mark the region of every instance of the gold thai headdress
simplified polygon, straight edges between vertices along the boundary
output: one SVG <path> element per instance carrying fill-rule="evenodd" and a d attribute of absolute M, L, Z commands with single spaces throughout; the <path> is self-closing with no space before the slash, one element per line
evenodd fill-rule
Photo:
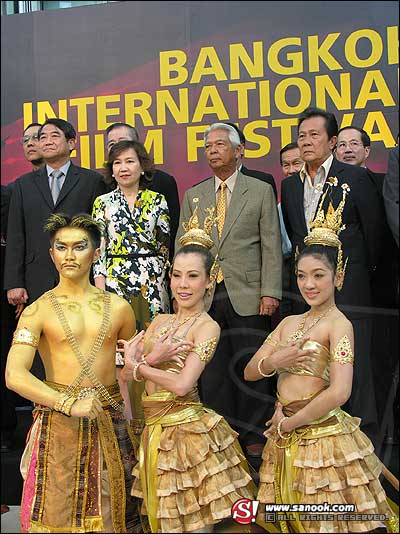
<path fill-rule="evenodd" d="M 182 225 L 185 231 L 185 232 L 179 239 L 179 241 L 182 246 L 189 245 L 198 245 L 207 249 L 213 248 L 214 242 L 211 237 L 211 232 L 213 225 L 217 223 L 218 218 L 215 214 L 215 207 L 205 208 L 207 215 L 204 221 L 203 228 L 200 228 L 198 216 L 198 206 L 196 206 L 188 222 L 183 222 Z M 211 268 L 210 277 L 212 284 L 215 282 L 218 270 L 218 256 L 217 254 Z"/>
<path fill-rule="evenodd" d="M 211 207 L 204 210 L 208 214 L 204 221 L 203 230 L 200 226 L 198 216 L 198 207 L 196 206 L 192 215 L 187 223 L 183 222 L 182 225 L 185 231 L 185 233 L 178 239 L 182 246 L 192 244 L 196 244 L 204 247 L 210 250 L 214 244 L 214 242 L 210 236 L 212 227 L 216 222 L 218 218 L 215 214 L 215 208 Z"/>
<path fill-rule="evenodd" d="M 341 275 L 339 284 L 336 288 L 340 291 L 343 284 L 348 258 L 343 262 L 343 257 L 342 244 L 338 236 L 342 230 L 346 227 L 342 222 L 342 215 L 346 200 L 347 195 L 350 190 L 349 184 L 342 184 L 343 193 L 342 198 L 336 210 L 335 210 L 331 201 L 325 216 L 323 205 L 326 197 L 331 188 L 337 186 L 337 178 L 328 178 L 328 187 L 322 197 L 318 209 L 314 218 L 310 223 L 310 230 L 308 234 L 304 239 L 304 243 L 308 246 L 315 244 L 338 248 L 338 253 L 336 271 L 336 275 Z"/>

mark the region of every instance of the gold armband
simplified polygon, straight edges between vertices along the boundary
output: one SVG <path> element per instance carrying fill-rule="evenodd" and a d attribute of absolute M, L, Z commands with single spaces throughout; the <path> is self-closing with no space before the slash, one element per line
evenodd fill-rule
<path fill-rule="evenodd" d="M 263 343 L 263 345 L 266 344 L 268 344 L 272 346 L 272 347 L 276 347 L 277 346 L 279 342 L 276 340 L 272 338 L 273 332 L 271 332 L 267 337 Z"/>
<path fill-rule="evenodd" d="M 331 356 L 330 360 L 337 362 L 341 364 L 345 364 L 349 363 L 353 365 L 354 363 L 354 358 L 349 338 L 345 334 L 339 341 L 335 348 L 333 353 Z"/>
<path fill-rule="evenodd" d="M 208 363 L 211 359 L 215 351 L 217 344 L 217 339 L 218 338 L 214 337 L 200 343 L 194 347 L 190 352 L 195 352 L 199 357 L 202 362 Z"/>
<path fill-rule="evenodd" d="M 22 344 L 31 346 L 37 348 L 39 344 L 39 338 L 29 330 L 25 327 L 17 328 L 13 334 L 13 338 L 12 345 L 17 344 Z"/>
<path fill-rule="evenodd" d="M 69 417 L 71 416 L 71 410 L 73 405 L 77 399 L 74 397 L 64 394 L 55 404 L 53 409 Z"/>

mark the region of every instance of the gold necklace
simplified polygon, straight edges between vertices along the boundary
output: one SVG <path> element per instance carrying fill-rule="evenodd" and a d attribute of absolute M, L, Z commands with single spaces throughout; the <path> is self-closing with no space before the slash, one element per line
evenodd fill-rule
<path fill-rule="evenodd" d="M 304 331 L 304 326 L 306 321 L 310 314 L 310 311 L 305 314 L 302 320 L 299 325 L 298 329 L 288 338 L 287 342 L 300 340 L 309 330 L 313 327 L 324 317 L 331 311 L 335 308 L 335 304 L 334 304 L 314 319 L 308 327 Z"/>
<path fill-rule="evenodd" d="M 160 329 L 160 335 L 164 335 L 168 332 L 175 328 L 178 330 L 182 325 L 189 321 L 189 320 L 194 318 L 196 320 L 203 312 L 204 311 L 199 312 L 199 313 L 191 315 L 180 321 L 175 327 L 174 324 L 176 320 L 176 316 L 175 314 L 170 322 L 167 326 Z"/>

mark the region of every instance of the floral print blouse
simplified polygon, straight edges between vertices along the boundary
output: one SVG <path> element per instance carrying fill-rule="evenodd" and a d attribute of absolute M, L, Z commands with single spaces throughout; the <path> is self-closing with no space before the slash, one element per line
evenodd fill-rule
<path fill-rule="evenodd" d="M 123 298 L 129 301 L 131 297 L 140 293 L 149 304 L 152 319 L 157 313 L 168 311 L 169 305 L 166 281 L 168 262 L 170 229 L 168 208 L 164 196 L 148 189 L 139 191 L 132 212 L 122 191 L 118 187 L 111 192 L 96 198 L 94 203 L 92 216 L 95 220 L 104 222 L 104 231 L 101 243 L 101 254 L 93 268 L 94 276 L 104 275 L 106 279 L 106 289 L 116 293 Z"/>

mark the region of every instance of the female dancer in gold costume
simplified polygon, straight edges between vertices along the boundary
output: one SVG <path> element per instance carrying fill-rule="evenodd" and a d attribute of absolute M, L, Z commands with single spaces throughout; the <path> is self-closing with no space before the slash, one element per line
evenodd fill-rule
<path fill-rule="evenodd" d="M 211 285 L 210 274 L 213 258 L 205 246 L 209 239 L 206 234 L 195 245 L 186 234 L 181 238 L 185 244 L 176 254 L 171 271 L 171 289 L 179 308 L 177 315 L 161 314 L 154 319 L 144 336 L 143 359 L 137 347 L 143 334 L 139 334 L 132 342 L 124 342 L 125 366 L 121 375 L 127 379 L 144 380 L 146 389 L 142 399 L 145 416 L 145 429 L 142 435 L 138 463 L 133 472 L 136 477 L 132 490 L 132 495 L 144 498 L 144 512 L 148 514 L 152 532 L 212 532 L 214 524 L 231 515 L 231 506 L 242 497 L 253 498 L 253 487 L 245 459 L 237 440 L 237 435 L 222 417 L 200 403 L 197 387 L 197 382 L 208 361 L 212 358 L 220 335 L 220 328 L 204 310 L 204 296 L 207 289 Z M 202 230 L 197 229 L 197 237 Z"/>
<path fill-rule="evenodd" d="M 279 503 L 311 506 L 300 511 L 322 512 L 325 502 L 329 505 L 355 505 L 355 520 L 348 520 L 347 514 L 326 513 L 323 519 L 314 515 L 313 520 L 305 515 L 292 513 L 289 520 L 280 521 L 281 532 L 365 532 L 384 527 L 393 532 L 398 532 L 398 520 L 388 503 L 385 493 L 378 479 L 382 466 L 368 437 L 359 430 L 360 419 L 349 415 L 340 408 L 349 398 L 352 386 L 354 341 L 352 325 L 335 305 L 335 288 L 340 289 L 344 276 L 341 244 L 338 237 L 341 227 L 341 215 L 348 190 L 344 188 L 342 201 L 336 211 L 331 206 L 326 217 L 321 209 L 311 224 L 310 234 L 305 238 L 306 248 L 298 255 L 296 265 L 298 285 L 304 299 L 311 308 L 306 314 L 286 317 L 269 336 L 245 369 L 245 379 L 254 381 L 278 373 L 278 398 L 274 415 L 266 424 L 269 428 L 265 433 L 268 440 L 263 452 L 258 497 L 259 503 Z M 350 511 L 342 506 L 331 512 Z"/>

